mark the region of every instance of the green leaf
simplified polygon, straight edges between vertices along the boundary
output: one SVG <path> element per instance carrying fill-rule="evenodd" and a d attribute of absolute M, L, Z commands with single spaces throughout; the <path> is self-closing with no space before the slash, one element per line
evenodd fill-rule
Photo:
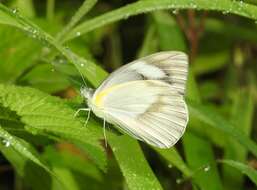
<path fill-rule="evenodd" d="M 128 136 L 124 135 L 122 136 L 108 136 L 109 140 L 109 142 L 111 145 L 112 150 L 119 164 L 128 186 L 130 190 L 146 189 L 157 189 L 155 190 L 162 189 L 162 188 L 160 184 L 151 169 L 149 165 L 144 157 L 143 153 L 137 141 Z"/>
<path fill-rule="evenodd" d="M 53 167 L 53 171 L 57 174 L 61 182 L 63 183 L 67 190 L 79 190 L 79 186 L 74 176 L 71 171 L 66 168 L 57 167 Z M 60 185 L 57 180 L 56 182 L 54 181 L 52 185 L 52 189 L 55 190 L 60 190 L 64 187 L 60 187 Z"/>
<path fill-rule="evenodd" d="M 29 144 L 22 140 L 17 137 L 13 136 L 10 134 L 0 126 L 0 139 L 5 145 L 7 147 L 11 146 L 13 149 L 25 157 L 29 159 L 43 168 L 50 173 L 52 173 L 50 169 L 47 165 L 42 162 L 39 156 L 33 148 Z"/>
<path fill-rule="evenodd" d="M 257 6 L 256 6 L 239 1 L 221 0 L 210 1 L 196 0 L 182 0 L 178 1 L 164 0 L 160 1 L 152 0 L 145 0 L 143 1 L 138 1 L 117 9 L 101 15 L 89 20 L 82 23 L 73 29 L 66 37 L 65 41 L 70 40 L 77 37 L 77 33 L 80 32 L 81 35 L 88 32 L 95 30 L 95 29 L 106 25 L 119 20 L 123 19 L 127 19 L 128 17 L 136 15 L 153 11 L 162 10 L 196 9 L 197 10 L 211 10 L 220 11 L 226 13 L 230 13 L 240 15 L 249 18 L 257 20 Z"/>
<path fill-rule="evenodd" d="M 18 82 L 20 84 L 25 84 L 43 91 L 45 92 L 52 93 L 60 91 L 66 89 L 70 84 L 66 78 L 58 72 L 56 72 L 53 66 L 49 64 L 43 64 L 36 67 L 35 67 L 28 73 L 21 78 Z"/>
<path fill-rule="evenodd" d="M 257 171 L 253 168 L 240 162 L 239 162 L 232 160 L 220 160 L 220 162 L 228 165 L 238 170 L 248 176 L 251 180 L 251 181 L 255 183 L 256 186 L 257 184 Z"/>
<path fill-rule="evenodd" d="M 7 147 L 0 144 L 0 150 L 1 152 L 4 156 L 11 164 L 15 170 L 16 175 L 17 174 L 24 179 L 23 183 L 25 187 L 29 187 L 33 189 L 43 190 L 46 189 L 50 189 L 51 183 L 52 178 L 47 171 L 33 162 L 28 158 L 18 152 L 12 147 L 11 146 Z"/>
<path fill-rule="evenodd" d="M 32 40 L 28 38 L 18 30 L 16 29 L 11 28 L 8 26 L 1 26 L 0 31 L 1 44 L 0 45 L 0 70 L 2 71 L 0 77 L 0 82 L 7 82 L 11 83 L 15 82 L 20 75 L 25 71 L 35 64 L 35 61 L 39 55 L 40 51 L 40 46 Z M 26 49 L 26 51 L 23 50 Z"/>
<path fill-rule="evenodd" d="M 11 110 L 16 112 L 18 116 L 20 116 L 22 122 L 26 125 L 26 129 L 36 134 L 41 134 L 56 135 L 62 138 L 70 141 L 74 143 L 79 143 L 84 144 L 90 147 L 94 147 L 94 151 L 98 154 L 91 155 L 95 160 L 97 155 L 101 162 L 97 162 L 102 169 L 103 169 L 106 164 L 106 160 L 105 155 L 101 146 L 99 140 L 102 136 L 102 131 L 99 129 L 97 123 L 89 122 L 87 127 L 83 127 L 82 121 L 78 118 L 74 118 L 75 111 L 70 108 L 65 102 L 58 98 L 50 96 L 37 90 L 30 88 L 22 87 L 18 87 L 10 85 L 0 85 L 0 103 Z"/>
<path fill-rule="evenodd" d="M 75 154 L 66 150 L 58 150 L 52 146 L 48 146 L 43 154 L 43 156 L 49 163 L 55 167 L 60 168 L 64 168 L 80 173 L 84 175 L 92 178 L 100 182 L 100 180 L 101 182 L 103 177 L 96 165 L 94 165 L 91 161 L 86 158 L 84 154 Z"/>

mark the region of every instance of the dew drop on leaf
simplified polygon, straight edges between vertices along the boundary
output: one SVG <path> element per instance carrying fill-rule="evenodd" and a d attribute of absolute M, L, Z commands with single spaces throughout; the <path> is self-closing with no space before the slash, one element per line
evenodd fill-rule
<path fill-rule="evenodd" d="M 18 9 L 16 8 L 15 7 L 12 11 L 13 14 L 17 14 L 18 13 Z"/>
<path fill-rule="evenodd" d="M 175 9 L 171 12 L 176 15 L 176 13 L 177 15 L 179 11 L 178 10 L 178 9 Z"/>
<path fill-rule="evenodd" d="M 230 12 L 227 10 L 223 11 L 222 10 L 222 14 L 226 15 L 227 14 Z"/>
<path fill-rule="evenodd" d="M 183 183 L 182 182 L 182 180 L 183 179 L 180 178 L 176 179 L 176 183 L 179 184 Z"/>
<path fill-rule="evenodd" d="M 1 141 L 3 142 L 2 143 L 5 147 L 9 147 L 11 145 L 10 141 L 9 141 L 5 139 Z"/>
<path fill-rule="evenodd" d="M 204 168 L 204 172 L 208 172 L 210 170 L 210 166 L 209 165 L 205 167 Z"/>
<path fill-rule="evenodd" d="M 80 36 L 81 34 L 82 33 L 78 31 L 77 33 L 76 31 L 76 36 Z"/>
<path fill-rule="evenodd" d="M 172 164 L 168 164 L 168 168 L 172 168 L 173 167 Z"/>

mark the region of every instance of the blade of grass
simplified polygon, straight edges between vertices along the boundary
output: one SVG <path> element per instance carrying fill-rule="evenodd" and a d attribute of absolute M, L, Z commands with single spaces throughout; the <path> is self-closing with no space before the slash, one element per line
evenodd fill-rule
<path fill-rule="evenodd" d="M 251 180 L 251 181 L 255 183 L 256 186 L 257 184 L 257 171 L 253 168 L 240 162 L 239 162 L 232 160 L 220 160 L 219 162 L 229 165 L 229 166 L 234 168 L 238 170 L 248 176 Z"/>
<path fill-rule="evenodd" d="M 109 12 L 96 17 L 90 20 L 84 22 L 79 25 L 72 30 L 67 36 L 64 41 L 70 40 L 77 37 L 78 31 L 81 35 L 111 23 L 122 19 L 126 19 L 131 16 L 158 10 L 172 10 L 186 9 L 207 10 L 221 11 L 225 14 L 231 13 L 246 17 L 252 19 L 257 20 L 257 6 L 245 3 L 242 1 L 220 0 L 211 1 L 195 0 L 181 0 L 177 1 L 165 0 L 160 1 L 152 0 L 146 0 L 144 1 L 138 1 L 136 2 Z"/>
<path fill-rule="evenodd" d="M 93 7 L 97 2 L 97 0 L 85 0 L 81 6 L 75 14 L 71 19 L 69 23 L 65 26 L 63 30 L 56 36 L 56 40 L 61 42 L 62 44 L 63 40 L 69 31 L 83 18 L 83 16 L 87 14 Z M 80 33 L 78 32 L 75 34 L 78 36 L 80 36 Z"/>
<path fill-rule="evenodd" d="M 252 93 L 247 88 L 247 91 L 240 92 L 236 93 L 235 101 L 232 112 L 231 122 L 233 122 L 238 131 L 242 131 L 248 136 L 249 136 L 251 129 L 254 109 L 254 105 Z M 245 162 L 247 157 L 247 150 L 243 146 L 233 139 L 229 138 L 224 149 L 224 159 L 230 159 L 237 160 L 241 162 Z M 240 171 L 234 170 L 226 165 L 224 165 L 223 170 L 224 184 L 227 190 L 228 189 L 234 190 L 239 189 L 237 190 L 242 189 L 243 181 L 243 177 Z"/>
<path fill-rule="evenodd" d="M 34 5 L 32 0 L 16 0 L 13 5 L 14 7 L 18 8 L 19 11 L 26 16 L 31 18 L 35 17 L 35 10 Z"/>
<path fill-rule="evenodd" d="M 157 190 L 162 188 L 159 182 L 155 177 L 149 165 L 146 160 L 140 147 L 136 140 L 135 140 L 128 136 L 123 135 L 119 137 L 115 136 L 116 137 L 112 136 L 109 137 L 109 141 L 111 145 L 112 150 L 116 158 L 116 159 L 120 165 L 121 170 L 126 180 L 128 186 L 130 190 L 147 189 L 153 189 Z"/>
<path fill-rule="evenodd" d="M 217 167 L 213 150 L 210 142 L 209 142 L 203 138 L 202 138 L 192 133 L 188 132 L 184 134 L 183 141 L 183 142 L 186 159 L 188 163 L 188 164 L 193 172 L 192 177 L 196 184 L 203 190 L 207 189 L 210 190 L 223 190 L 222 185 L 217 168 Z"/>
<path fill-rule="evenodd" d="M 186 49 L 186 45 L 185 40 L 183 34 L 178 26 L 177 22 L 176 21 L 168 12 L 163 11 L 159 11 L 153 13 L 154 22 L 156 26 L 161 50 L 168 50 L 168 49 L 172 50 L 181 51 L 185 51 Z"/>
<path fill-rule="evenodd" d="M 211 126 L 220 130 L 231 137 L 236 140 L 241 144 L 254 155 L 257 157 L 257 144 L 247 136 L 244 132 L 240 131 L 232 124 L 221 116 L 218 113 L 208 106 L 205 106 L 195 102 L 188 99 L 187 102 L 191 117 L 195 117 L 202 121 L 210 126 Z"/>
<path fill-rule="evenodd" d="M 170 149 L 164 149 L 154 148 L 155 151 L 160 155 L 168 162 L 168 166 L 170 165 L 174 166 L 173 165 L 177 168 L 183 173 L 185 177 L 190 177 L 192 176 L 192 172 L 188 167 L 177 151 L 175 147 L 174 147 Z"/>
<path fill-rule="evenodd" d="M 190 131 L 187 131 L 183 138 L 183 142 L 186 159 L 193 172 L 193 178 L 195 183 L 203 190 L 207 189 L 211 190 L 212 189 L 214 190 L 223 189 L 221 181 L 216 164 L 214 152 L 213 152 L 211 143 L 203 138 L 194 134 Z M 187 96 L 194 100 L 200 104 L 201 98 L 197 86 L 192 70 L 190 70 L 188 79 L 187 90 Z M 190 119 L 188 127 L 192 127 L 195 123 Z M 192 118 L 191 112 L 189 112 L 190 118 Z"/>
<path fill-rule="evenodd" d="M 54 14 L 55 4 L 55 0 L 47 0 L 46 13 L 46 18 L 50 21 L 54 18 Z"/>
<path fill-rule="evenodd" d="M 155 52 L 157 51 L 157 39 L 155 34 L 156 32 L 156 27 L 152 24 L 149 26 L 148 26 L 144 39 L 142 45 L 139 50 L 137 54 L 138 59 L 139 58 Z"/>

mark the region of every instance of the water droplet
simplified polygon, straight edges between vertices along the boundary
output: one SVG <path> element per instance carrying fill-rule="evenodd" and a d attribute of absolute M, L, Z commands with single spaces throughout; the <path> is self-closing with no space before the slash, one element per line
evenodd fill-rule
<path fill-rule="evenodd" d="M 227 10 L 223 11 L 222 10 L 222 14 L 226 15 L 227 14 L 230 12 Z"/>
<path fill-rule="evenodd" d="M 176 15 L 176 13 L 177 15 L 179 11 L 178 10 L 178 9 L 175 9 L 171 12 Z"/>
<path fill-rule="evenodd" d="M 76 31 L 76 36 L 80 36 L 81 34 L 82 33 L 78 31 L 77 33 Z"/>
<path fill-rule="evenodd" d="M 15 7 L 12 11 L 13 14 L 17 14 L 18 13 L 18 9 L 16 8 Z"/>
<path fill-rule="evenodd" d="M 205 167 L 204 168 L 204 172 L 208 172 L 210 170 L 210 166 L 209 165 Z"/>
<path fill-rule="evenodd" d="M 112 149 L 114 153 L 116 151 L 116 147 L 114 147 Z"/>
<path fill-rule="evenodd" d="M 172 168 L 173 167 L 172 164 L 168 164 L 168 168 Z"/>
<path fill-rule="evenodd" d="M 176 183 L 179 184 L 183 183 L 182 182 L 182 180 L 183 179 L 180 178 L 176 179 Z"/>
<path fill-rule="evenodd" d="M 2 142 L 3 143 L 5 147 L 9 147 L 11 145 L 10 141 L 4 139 Z"/>
<path fill-rule="evenodd" d="M 56 70 L 53 68 L 52 67 L 51 72 L 54 72 Z"/>
<path fill-rule="evenodd" d="M 84 67 L 84 63 L 81 63 L 80 66 L 83 67 Z"/>

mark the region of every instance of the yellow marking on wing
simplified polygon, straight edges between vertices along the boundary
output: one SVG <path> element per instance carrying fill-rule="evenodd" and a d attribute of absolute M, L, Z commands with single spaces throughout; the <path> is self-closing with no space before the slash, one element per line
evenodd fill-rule
<path fill-rule="evenodd" d="M 138 80 L 134 81 L 126 82 L 124 83 L 115 85 L 105 89 L 97 94 L 93 100 L 93 104 L 99 107 L 101 107 L 103 104 L 103 98 L 113 91 L 118 89 L 119 88 L 139 82 Z M 150 80 L 146 80 L 149 82 L 158 83 L 164 85 L 168 85 L 169 87 L 169 85 L 160 81 Z"/>
<path fill-rule="evenodd" d="M 95 97 L 93 101 L 93 102 L 96 106 L 101 107 L 103 103 L 103 98 L 113 91 L 123 86 L 123 84 L 117 84 L 119 85 L 115 85 L 108 88 L 98 93 Z"/>

